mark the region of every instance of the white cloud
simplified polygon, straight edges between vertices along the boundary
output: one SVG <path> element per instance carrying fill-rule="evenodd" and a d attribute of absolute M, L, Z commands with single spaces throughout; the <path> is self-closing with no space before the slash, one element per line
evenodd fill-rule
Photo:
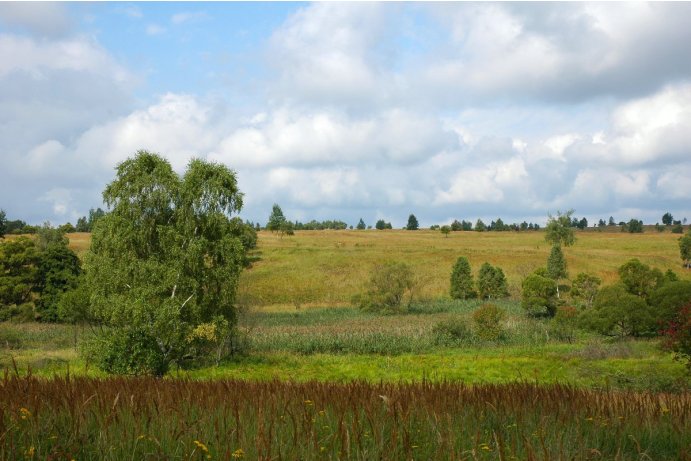
<path fill-rule="evenodd" d="M 184 23 L 206 19 L 210 16 L 204 12 L 182 12 L 174 14 L 171 18 L 171 23 L 175 25 L 179 25 Z"/>
<path fill-rule="evenodd" d="M 145 31 L 147 35 L 154 36 L 163 34 L 166 32 L 166 28 L 154 23 L 152 23 L 147 25 Z"/>

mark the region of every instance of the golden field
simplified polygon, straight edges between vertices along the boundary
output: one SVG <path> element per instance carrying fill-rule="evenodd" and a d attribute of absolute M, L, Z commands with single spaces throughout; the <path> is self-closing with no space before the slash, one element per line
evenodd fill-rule
<path fill-rule="evenodd" d="M 252 253 L 255 260 L 250 268 L 243 272 L 240 289 L 241 299 L 254 306 L 293 307 L 349 305 L 351 297 L 361 291 L 374 267 L 386 261 L 402 261 L 412 266 L 419 280 L 418 296 L 423 299 L 447 297 L 449 278 L 453 264 L 459 256 L 467 256 L 475 273 L 485 261 L 501 267 L 506 274 L 512 296 L 518 299 L 522 278 L 545 263 L 551 247 L 544 241 L 544 232 L 453 232 L 446 238 L 439 231 L 369 230 L 317 231 L 297 231 L 294 236 L 282 236 L 265 231 L 259 232 L 258 248 Z M 633 234 L 617 232 L 576 231 L 576 244 L 565 249 L 569 273 L 572 277 L 582 271 L 598 275 L 605 284 L 618 280 L 617 268 L 632 257 L 663 271 L 672 268 L 682 279 L 691 280 L 691 272 L 681 268 L 678 243 L 679 235 L 667 232 L 659 233 L 649 229 L 644 234 Z M 71 247 L 81 255 L 89 248 L 89 234 L 76 233 L 69 235 Z"/>

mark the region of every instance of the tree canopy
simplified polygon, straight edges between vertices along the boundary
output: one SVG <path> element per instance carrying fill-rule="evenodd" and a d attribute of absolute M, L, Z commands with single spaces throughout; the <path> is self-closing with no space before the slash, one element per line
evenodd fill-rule
<path fill-rule="evenodd" d="M 569 210 L 564 213 L 557 211 L 556 217 L 548 214 L 548 221 L 546 227 L 545 240 L 552 245 L 572 246 L 575 242 L 575 237 L 572 225 L 572 216 L 575 210 Z"/>
<path fill-rule="evenodd" d="M 91 248 L 86 258 L 86 278 L 91 294 L 91 316 L 110 327 L 102 332 L 92 350 L 100 367 L 107 372 L 162 375 L 173 362 L 182 365 L 186 360 L 203 355 L 204 344 L 223 344 L 235 322 L 235 295 L 245 251 L 238 228 L 230 217 L 241 210 L 243 197 L 238 188 L 235 173 L 224 166 L 195 159 L 190 161 L 183 177 L 178 176 L 167 161 L 158 155 L 140 150 L 137 155 L 117 165 L 116 178 L 104 189 L 103 198 L 110 210 L 101 218 L 93 233 Z"/>
<path fill-rule="evenodd" d="M 408 219 L 408 221 L 406 227 L 407 230 L 418 230 L 419 228 L 419 224 L 417 219 L 414 214 L 411 214 Z"/>
<path fill-rule="evenodd" d="M 477 294 L 474 289 L 474 282 L 469 261 L 466 256 L 462 256 L 457 259 L 452 271 L 450 281 L 450 296 L 454 299 L 465 299 L 477 297 Z"/>

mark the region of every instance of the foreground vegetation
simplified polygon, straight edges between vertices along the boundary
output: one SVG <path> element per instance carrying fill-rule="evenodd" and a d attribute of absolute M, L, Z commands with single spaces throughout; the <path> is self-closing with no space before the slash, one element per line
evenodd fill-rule
<path fill-rule="evenodd" d="M 298 459 L 419 460 L 548 459 L 685 460 L 691 456 L 691 395 L 582 390 L 562 385 L 537 386 L 525 383 L 472 386 L 447 382 L 427 382 L 407 384 L 353 382 L 346 384 L 315 382 L 251 382 L 235 380 L 207 381 L 108 378 L 100 379 L 66 377 L 47 380 L 6 375 L 0 382 L 1 429 L 0 458 L 106 460 L 139 459 Z"/>

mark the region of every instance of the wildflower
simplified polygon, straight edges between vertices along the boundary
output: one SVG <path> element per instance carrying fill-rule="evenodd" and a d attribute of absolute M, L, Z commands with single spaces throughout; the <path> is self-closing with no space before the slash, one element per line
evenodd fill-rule
<path fill-rule="evenodd" d="M 325 412 L 324 410 L 320 410 L 319 412 L 319 416 L 323 416 L 321 417 L 325 416 Z"/>
<path fill-rule="evenodd" d="M 35 453 L 35 447 L 31 446 L 25 452 L 25 456 L 28 458 L 33 458 L 33 457 Z"/>
<path fill-rule="evenodd" d="M 487 443 L 482 443 L 481 445 L 480 443 L 480 448 L 485 451 L 491 451 L 491 449 Z"/>
<path fill-rule="evenodd" d="M 320 448 L 320 452 L 324 452 L 326 451 L 326 447 L 322 446 Z"/>
<path fill-rule="evenodd" d="M 203 443 L 197 440 L 195 440 L 194 443 L 199 449 L 206 453 L 208 453 L 208 449 L 206 445 Z"/>
<path fill-rule="evenodd" d="M 313 401 L 312 401 L 308 399 L 309 400 L 304 400 L 304 404 L 307 406 L 311 406 L 313 405 Z"/>
<path fill-rule="evenodd" d="M 662 405 L 661 410 L 662 414 L 666 414 L 670 412 L 671 411 L 667 408 L 663 406 Z"/>
<path fill-rule="evenodd" d="M 20 418 L 23 420 L 30 418 L 31 414 L 31 412 L 26 408 L 22 407 L 19 411 Z"/>
<path fill-rule="evenodd" d="M 146 438 L 146 435 L 139 435 L 137 439 L 137 440 L 141 440 Z"/>
<path fill-rule="evenodd" d="M 245 453 L 244 453 L 243 449 L 239 448 L 232 453 L 232 458 L 239 459 L 244 458 Z"/>

